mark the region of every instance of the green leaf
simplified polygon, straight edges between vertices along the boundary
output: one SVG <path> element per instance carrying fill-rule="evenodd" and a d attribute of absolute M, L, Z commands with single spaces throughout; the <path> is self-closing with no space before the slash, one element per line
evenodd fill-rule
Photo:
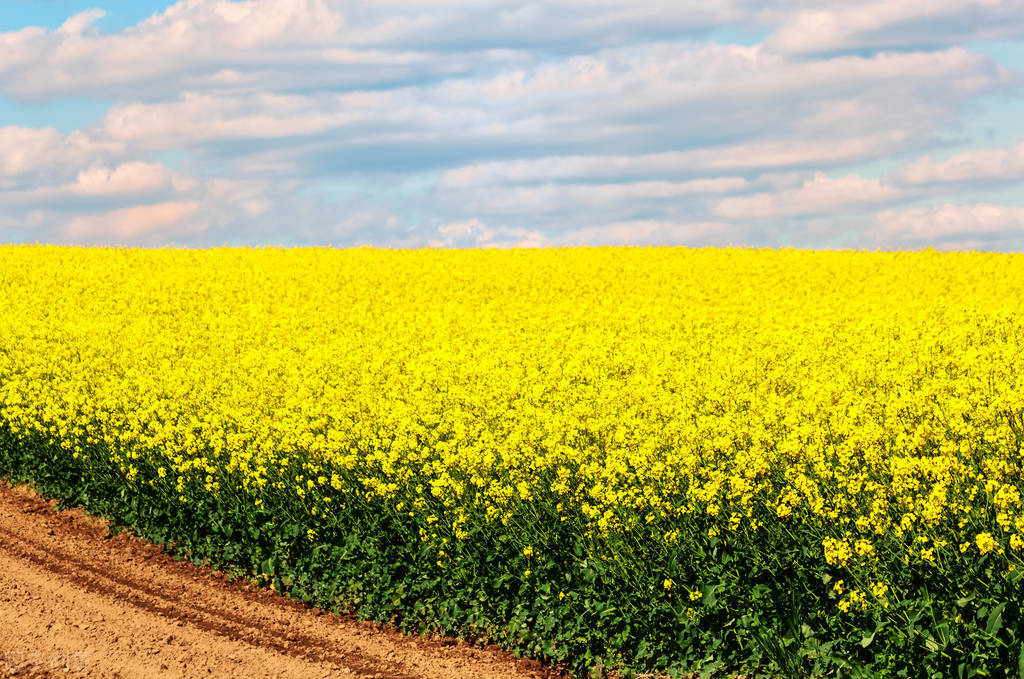
<path fill-rule="evenodd" d="M 993 636 L 1002 628 L 1002 613 L 1008 603 L 1004 601 L 995 606 L 989 614 L 986 624 L 986 633 L 991 636 Z"/>

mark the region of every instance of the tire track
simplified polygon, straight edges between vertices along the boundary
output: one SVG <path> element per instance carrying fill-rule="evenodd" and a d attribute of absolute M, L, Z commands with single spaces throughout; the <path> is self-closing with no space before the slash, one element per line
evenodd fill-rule
<path fill-rule="evenodd" d="M 534 662 L 518 660 L 493 647 L 481 648 L 451 639 L 406 637 L 386 628 L 310 608 L 265 589 L 232 582 L 220 574 L 175 560 L 163 551 L 124 532 L 112 536 L 105 523 L 77 509 L 61 511 L 24 487 L 13 488 L 0 480 L 0 677 L 118 677 L 122 679 L 153 677 L 337 677 L 415 679 L 518 679 L 556 676 L 560 673 Z"/>
<path fill-rule="evenodd" d="M 41 569 L 62 577 L 89 591 L 128 603 L 149 613 L 185 623 L 230 639 L 263 648 L 270 648 L 282 654 L 317 662 L 329 662 L 345 668 L 362 677 L 392 677 L 396 679 L 419 679 L 417 675 L 409 674 L 396 667 L 386 667 L 365 657 L 356 657 L 331 649 L 317 650 L 317 644 L 323 642 L 308 635 L 273 628 L 269 625 L 229 614 L 210 607 L 206 608 L 167 597 L 138 581 L 104 572 L 99 568 L 58 549 L 41 547 L 0 527 L 0 550 L 18 558 L 25 559 Z M 84 576 L 83 571 L 93 574 L 94 579 Z"/>

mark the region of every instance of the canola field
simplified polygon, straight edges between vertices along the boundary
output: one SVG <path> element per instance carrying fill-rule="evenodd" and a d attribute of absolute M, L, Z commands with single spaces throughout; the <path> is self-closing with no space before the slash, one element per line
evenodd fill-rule
<path fill-rule="evenodd" d="M 271 584 L 297 598 L 401 625 L 479 637 L 576 671 L 703 673 L 765 672 L 779 676 L 1021 676 L 1024 555 L 1022 448 L 1024 440 L 1024 255 L 653 248 L 607 248 L 490 251 L 281 249 L 142 250 L 14 246 L 0 248 L 0 472 L 116 520 L 197 559 Z"/>

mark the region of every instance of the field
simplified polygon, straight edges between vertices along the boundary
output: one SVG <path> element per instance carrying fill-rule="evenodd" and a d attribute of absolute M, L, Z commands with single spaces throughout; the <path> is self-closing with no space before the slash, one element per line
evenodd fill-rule
<path fill-rule="evenodd" d="M 281 249 L 137 250 L 0 247 L 0 471 L 215 565 L 271 584 L 296 598 L 404 627 L 464 634 L 585 673 L 599 667 L 624 671 L 720 674 L 761 671 L 790 676 L 1018 676 L 1022 655 L 1024 368 L 1024 255 L 614 248 L 486 251 Z"/>

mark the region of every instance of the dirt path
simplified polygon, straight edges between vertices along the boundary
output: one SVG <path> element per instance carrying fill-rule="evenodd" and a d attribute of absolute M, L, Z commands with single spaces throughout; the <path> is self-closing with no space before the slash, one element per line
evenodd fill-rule
<path fill-rule="evenodd" d="M 453 640 L 406 637 L 395 631 L 310 609 L 265 590 L 231 583 L 224 577 L 172 559 L 156 547 L 124 533 L 111 538 L 105 523 L 78 510 L 60 511 L 24 487 L 12 488 L 0 481 L 0 677 L 288 677 L 337 677 L 433 679 L 464 677 L 478 679 L 545 677 L 551 673 L 536 663 L 519 661 L 495 648 L 478 648 Z"/>

